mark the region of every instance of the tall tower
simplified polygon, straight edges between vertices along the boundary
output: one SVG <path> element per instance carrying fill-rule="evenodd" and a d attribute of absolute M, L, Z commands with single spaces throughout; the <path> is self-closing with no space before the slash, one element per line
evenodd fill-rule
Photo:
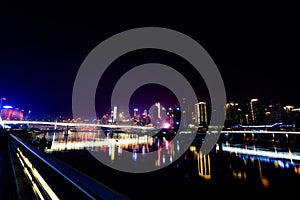
<path fill-rule="evenodd" d="M 194 105 L 185 98 L 182 98 L 182 100 L 180 104 L 181 106 L 181 119 L 182 123 L 181 126 L 185 128 L 187 128 L 189 125 L 194 124 L 193 117 L 193 112 L 194 114 L 193 109 Z"/>
<path fill-rule="evenodd" d="M 114 106 L 113 111 L 113 117 L 115 123 L 117 120 L 117 106 Z"/>
<path fill-rule="evenodd" d="M 161 106 L 160 102 L 156 102 L 158 103 L 155 103 L 155 105 L 157 108 L 157 117 L 156 115 L 157 119 L 161 120 Z"/>
<path fill-rule="evenodd" d="M 265 108 L 264 104 L 257 99 L 252 99 L 250 100 L 249 111 L 249 122 L 252 126 L 253 125 L 265 124 L 266 121 Z"/>
<path fill-rule="evenodd" d="M 196 104 L 195 105 L 196 121 L 197 124 L 200 125 L 207 125 L 208 122 L 207 117 L 207 107 L 206 102 L 200 102 Z"/>
<path fill-rule="evenodd" d="M 226 104 L 226 112 L 225 125 L 227 126 L 231 126 L 235 125 L 240 124 L 242 123 L 241 110 L 238 106 L 239 106 L 238 103 L 235 103 L 231 101 L 231 102 Z"/>

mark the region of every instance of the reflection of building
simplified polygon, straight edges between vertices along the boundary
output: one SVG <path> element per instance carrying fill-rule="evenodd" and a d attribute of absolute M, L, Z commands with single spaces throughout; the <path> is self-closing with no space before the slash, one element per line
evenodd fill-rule
<path fill-rule="evenodd" d="M 199 176 L 204 178 L 207 179 L 211 179 L 211 172 L 210 163 L 211 165 L 210 160 L 210 155 L 208 154 L 209 155 L 204 155 L 200 152 L 197 157 L 198 163 L 198 174 Z"/>
<path fill-rule="evenodd" d="M 1 116 L 2 120 L 23 120 L 23 111 L 21 110 L 10 108 L 4 108 L 6 109 L 1 109 Z"/>
<path fill-rule="evenodd" d="M 210 156 L 209 154 L 205 155 L 203 155 L 201 151 L 197 152 L 195 146 L 191 146 L 190 149 L 190 151 L 194 152 L 197 156 L 198 171 L 198 175 L 203 178 L 208 180 L 211 179 L 211 163 Z"/>

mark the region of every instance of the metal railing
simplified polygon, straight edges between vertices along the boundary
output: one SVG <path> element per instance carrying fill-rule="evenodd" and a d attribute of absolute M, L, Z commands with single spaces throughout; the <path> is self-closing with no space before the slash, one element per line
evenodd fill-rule
<path fill-rule="evenodd" d="M 12 153 L 16 155 L 29 183 L 35 194 L 37 199 L 117 199 L 129 199 L 129 198 L 106 186 L 94 180 L 82 173 L 45 153 L 34 147 L 12 134 L 10 134 L 10 144 L 12 151 Z"/>

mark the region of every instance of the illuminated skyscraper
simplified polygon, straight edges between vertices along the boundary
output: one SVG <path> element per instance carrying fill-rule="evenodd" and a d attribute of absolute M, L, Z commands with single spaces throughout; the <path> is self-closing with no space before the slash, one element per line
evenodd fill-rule
<path fill-rule="evenodd" d="M 266 120 L 265 107 L 263 103 L 257 99 L 252 99 L 250 100 L 249 111 L 249 123 L 252 125 L 265 124 Z"/>
<path fill-rule="evenodd" d="M 238 103 L 235 103 L 231 101 L 231 102 L 226 104 L 226 110 L 225 125 L 229 127 L 234 125 L 241 124 L 242 124 L 243 120 L 242 121 L 241 109 L 239 107 Z"/>
<path fill-rule="evenodd" d="M 114 106 L 113 113 L 113 117 L 114 121 L 117 121 L 117 106 Z"/>
<path fill-rule="evenodd" d="M 161 117 L 161 106 L 160 102 L 158 102 L 155 104 L 157 108 L 157 117 L 156 115 L 157 119 L 159 119 L 160 121 Z"/>
<path fill-rule="evenodd" d="M 290 105 L 287 105 L 283 107 L 283 121 L 286 123 L 291 123 L 293 118 L 292 111 L 294 110 L 294 106 Z"/>
<path fill-rule="evenodd" d="M 180 103 L 181 107 L 181 120 L 182 122 L 181 127 L 182 127 L 186 128 L 192 124 L 194 124 L 195 121 L 193 121 L 194 109 L 194 105 L 185 98 L 183 98 Z"/>
<path fill-rule="evenodd" d="M 156 102 L 149 110 L 149 114 L 151 118 L 151 123 L 156 127 L 162 127 L 164 123 L 167 118 L 167 111 L 164 106 L 162 106 L 160 102 Z"/>
<path fill-rule="evenodd" d="M 199 125 L 207 125 L 208 121 L 207 112 L 207 106 L 206 102 L 200 102 L 196 104 L 195 105 L 195 109 L 196 119 L 196 123 Z"/>

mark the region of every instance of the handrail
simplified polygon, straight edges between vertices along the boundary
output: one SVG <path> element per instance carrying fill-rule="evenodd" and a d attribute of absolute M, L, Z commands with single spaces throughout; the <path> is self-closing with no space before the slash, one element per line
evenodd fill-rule
<path fill-rule="evenodd" d="M 38 160 L 43 162 L 46 165 L 52 170 L 64 179 L 66 180 L 79 191 L 84 194 L 87 198 L 92 199 L 118 199 L 123 200 L 129 198 L 100 183 L 96 181 L 91 179 L 85 175 L 57 160 L 52 158 L 39 150 L 32 147 L 28 144 L 12 134 L 9 135 L 11 139 L 16 142 L 28 151 L 35 158 L 34 160 L 38 159 Z"/>

